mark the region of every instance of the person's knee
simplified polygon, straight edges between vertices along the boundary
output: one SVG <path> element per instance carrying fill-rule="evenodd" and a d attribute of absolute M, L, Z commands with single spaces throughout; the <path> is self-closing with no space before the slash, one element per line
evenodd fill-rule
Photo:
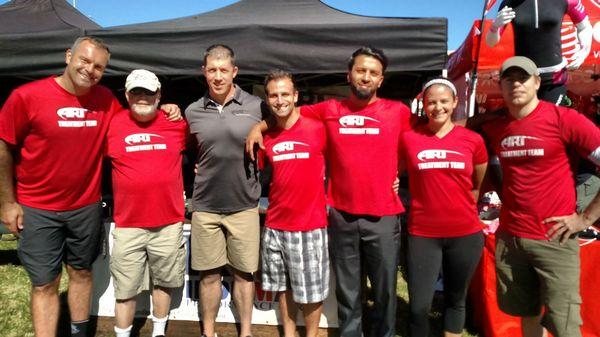
<path fill-rule="evenodd" d="M 58 292 L 60 281 L 60 275 L 57 277 L 52 281 L 48 283 L 40 285 L 36 285 L 32 286 L 31 293 L 32 291 L 32 296 L 53 296 L 58 294 Z"/>
<path fill-rule="evenodd" d="M 233 268 L 234 281 L 237 282 L 253 282 L 253 274 L 251 273 L 241 271 L 234 269 Z"/>
<path fill-rule="evenodd" d="M 132 298 L 122 299 L 117 299 L 115 300 L 117 304 L 121 305 L 125 305 L 133 303 L 135 303 L 135 297 L 130 297 Z"/>
<path fill-rule="evenodd" d="M 69 277 L 69 282 L 76 283 L 82 283 L 91 282 L 92 280 L 92 271 L 89 269 L 77 269 L 67 265 L 67 270 Z"/>
<path fill-rule="evenodd" d="M 208 270 L 200 272 L 200 283 L 204 286 L 208 286 L 213 285 L 216 283 L 220 283 L 221 281 L 221 270 L 222 269 L 218 268 L 216 269 Z"/>

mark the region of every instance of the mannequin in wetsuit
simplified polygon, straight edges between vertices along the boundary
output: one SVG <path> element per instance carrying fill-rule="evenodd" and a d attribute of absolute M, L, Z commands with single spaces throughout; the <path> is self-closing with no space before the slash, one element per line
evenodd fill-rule
<path fill-rule="evenodd" d="M 515 55 L 528 57 L 538 65 L 541 79 L 541 86 L 538 92 L 539 98 L 559 105 L 566 94 L 567 69 L 578 69 L 590 52 L 592 40 L 592 27 L 581 0 L 504 0 L 501 4 L 496 18 L 486 37 L 486 44 L 491 47 L 498 43 L 504 30 L 505 25 L 512 22 L 514 33 Z M 576 27 L 579 46 L 571 58 L 567 60 L 562 54 L 561 45 L 561 27 L 563 18 L 567 13 Z"/>

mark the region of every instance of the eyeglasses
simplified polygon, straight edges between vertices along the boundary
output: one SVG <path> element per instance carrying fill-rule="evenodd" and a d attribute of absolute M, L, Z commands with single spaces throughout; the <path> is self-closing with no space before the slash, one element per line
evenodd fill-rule
<path fill-rule="evenodd" d="M 134 89 L 129 90 L 129 93 L 133 95 L 140 95 L 153 96 L 157 94 L 157 93 L 155 90 L 154 92 L 144 88 L 138 87 L 132 88 Z"/>

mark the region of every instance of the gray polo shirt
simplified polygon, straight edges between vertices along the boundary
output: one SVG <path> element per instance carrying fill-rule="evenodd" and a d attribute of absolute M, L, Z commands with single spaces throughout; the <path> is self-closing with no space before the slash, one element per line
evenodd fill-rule
<path fill-rule="evenodd" d="M 246 137 L 252 126 L 261 120 L 267 113 L 267 109 L 261 99 L 242 90 L 235 84 L 235 93 L 232 99 L 227 102 L 222 106 L 212 100 L 207 92 L 202 98 L 188 106 L 185 113 L 192 134 L 196 137 L 198 144 L 198 172 L 195 178 L 192 204 L 194 211 L 202 211 L 216 213 L 231 213 L 256 207 L 260 193 L 260 188 L 256 163 L 252 162 L 245 152 L 245 143 Z"/>

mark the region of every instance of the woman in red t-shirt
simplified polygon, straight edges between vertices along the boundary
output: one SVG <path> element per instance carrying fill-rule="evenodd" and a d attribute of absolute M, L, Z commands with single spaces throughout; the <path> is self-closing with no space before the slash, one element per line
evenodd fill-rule
<path fill-rule="evenodd" d="M 469 283 L 482 254 L 483 244 L 483 234 L 476 207 L 479 191 L 487 166 L 487 154 L 483 139 L 476 133 L 453 123 L 451 117 L 457 104 L 456 89 L 450 81 L 439 77 L 426 83 L 423 90 L 423 105 L 429 122 L 404 133 L 402 139 L 401 167 L 408 171 L 411 200 L 408 225 L 408 286 L 410 301 L 410 328 L 412 336 L 429 336 L 428 318 L 438 276 L 441 268 L 443 272 L 445 306 L 444 311 L 444 337 L 461 336 L 465 318 L 465 299 Z"/>

